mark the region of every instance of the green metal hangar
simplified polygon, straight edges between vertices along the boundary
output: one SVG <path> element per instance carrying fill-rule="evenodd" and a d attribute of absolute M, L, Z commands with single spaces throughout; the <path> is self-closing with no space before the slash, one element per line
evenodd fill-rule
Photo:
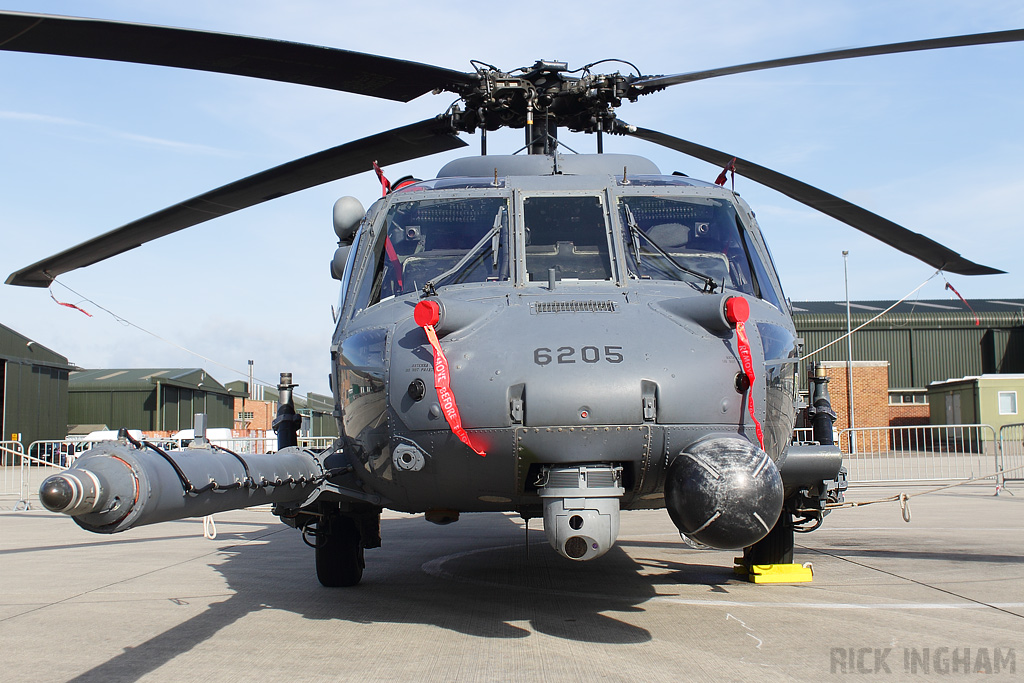
<path fill-rule="evenodd" d="M 108 424 L 112 430 L 122 427 L 155 432 L 169 432 L 192 428 L 195 413 L 207 413 L 209 427 L 233 428 L 234 424 L 234 399 L 246 393 L 228 389 L 200 368 L 182 369 L 112 369 L 90 370 L 72 373 L 68 384 L 69 398 L 68 416 L 71 424 Z"/>
<path fill-rule="evenodd" d="M 970 299 L 965 302 L 950 299 L 903 301 L 852 335 L 853 384 L 855 409 L 864 419 L 857 418 L 857 426 L 876 426 L 886 423 L 895 424 L 926 423 L 935 418 L 935 411 L 928 408 L 929 384 L 953 379 L 1001 374 L 1024 373 L 1024 299 Z M 805 356 L 841 338 L 847 331 L 846 301 L 793 302 L 794 322 L 799 336 L 803 338 Z M 823 362 L 831 379 L 830 389 L 840 424 L 845 422 L 843 411 L 847 402 L 846 371 L 848 348 L 844 339 L 811 356 L 810 361 Z M 850 328 L 855 329 L 892 307 L 895 301 L 852 301 L 850 305 Z M 887 397 L 857 395 L 866 388 L 872 372 L 887 372 Z M 867 420 L 866 409 L 880 400 L 888 404 L 888 420 L 879 410 L 875 419 Z M 806 390 L 806 364 L 801 363 L 801 386 Z"/>
<path fill-rule="evenodd" d="M 75 369 L 66 358 L 5 326 L 0 324 L 0 427 L 0 440 L 16 440 L 27 446 L 35 440 L 63 439 L 67 433 L 68 415 L 68 390 L 69 372 Z"/>

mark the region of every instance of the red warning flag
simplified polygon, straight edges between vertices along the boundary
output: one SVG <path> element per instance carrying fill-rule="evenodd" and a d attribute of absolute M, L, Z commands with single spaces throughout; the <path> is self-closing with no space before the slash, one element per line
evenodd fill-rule
<path fill-rule="evenodd" d="M 439 305 L 434 301 L 426 300 L 418 303 L 414 310 L 414 321 L 423 328 L 434 351 L 434 380 L 435 386 L 442 411 L 453 433 L 464 443 L 480 456 L 485 457 L 486 453 L 474 447 L 470 441 L 468 434 L 462 426 L 461 419 L 450 385 L 449 364 L 440 345 L 434 326 L 439 320 Z"/>
<path fill-rule="evenodd" d="M 762 427 L 755 415 L 753 393 L 753 388 L 755 377 L 749 341 L 745 331 L 745 322 L 749 317 L 749 305 L 746 300 L 741 297 L 730 297 L 726 302 L 726 318 L 736 326 L 738 349 L 743 370 L 748 380 L 749 384 L 747 391 L 748 395 L 748 410 L 755 427 L 756 433 L 761 449 L 764 450 L 764 441 Z"/>
<path fill-rule="evenodd" d="M 724 186 L 727 180 L 727 174 L 732 174 L 733 183 L 734 179 L 736 164 L 736 158 L 732 158 L 729 162 L 723 169 L 714 183 L 721 186 Z"/>
<path fill-rule="evenodd" d="M 58 304 L 78 311 L 84 314 L 89 317 L 93 317 L 92 315 L 83 309 L 76 305 L 70 303 L 62 302 L 56 299 L 51 290 L 49 292 L 52 299 Z"/>
<path fill-rule="evenodd" d="M 376 160 L 372 164 L 374 170 L 382 186 L 382 196 L 386 196 L 391 189 L 390 181 L 385 177 Z"/>
<path fill-rule="evenodd" d="M 389 236 L 385 238 L 385 249 L 387 258 L 394 272 L 395 279 L 399 289 L 404 289 L 402 265 L 397 253 Z"/>
<path fill-rule="evenodd" d="M 952 291 L 964 304 L 974 315 L 975 321 L 976 326 L 980 326 L 980 319 L 969 304 L 959 292 L 948 282 L 945 284 L 945 289 Z"/>
<path fill-rule="evenodd" d="M 402 266 L 392 242 L 389 236 L 385 238 L 385 244 L 386 256 L 394 271 L 397 284 L 400 289 L 404 287 Z M 384 175 L 382 170 L 375 160 L 372 164 L 374 170 L 382 186 L 382 196 L 386 196 L 392 189 L 390 181 Z"/>

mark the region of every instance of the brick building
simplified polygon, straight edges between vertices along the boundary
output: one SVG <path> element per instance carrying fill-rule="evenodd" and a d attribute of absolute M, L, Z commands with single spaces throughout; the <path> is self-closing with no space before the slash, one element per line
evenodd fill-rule
<path fill-rule="evenodd" d="M 278 396 L 276 388 L 260 385 L 255 386 L 250 394 L 247 382 L 235 381 L 225 385 L 236 392 L 233 409 L 235 430 L 263 431 L 268 436 L 274 436 L 273 421 L 276 415 Z M 294 395 L 293 399 L 296 411 L 303 419 L 300 435 L 309 437 L 338 436 L 337 426 L 333 411 L 333 397 L 312 393 Z"/>
<path fill-rule="evenodd" d="M 853 389 L 854 424 L 856 428 L 888 427 L 891 423 L 890 407 L 888 403 L 888 361 L 853 361 Z M 838 415 L 833 427 L 837 431 L 849 428 L 849 401 L 847 363 L 838 361 L 824 361 L 820 364 L 829 380 L 829 390 L 833 409 Z M 927 405 L 925 405 L 925 423 L 927 423 Z"/>

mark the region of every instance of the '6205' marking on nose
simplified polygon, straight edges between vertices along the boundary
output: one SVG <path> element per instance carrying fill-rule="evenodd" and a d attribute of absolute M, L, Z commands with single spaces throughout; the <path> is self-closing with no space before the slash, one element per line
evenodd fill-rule
<path fill-rule="evenodd" d="M 574 364 L 578 362 L 593 364 L 604 362 L 615 364 L 623 362 L 622 346 L 606 345 L 601 347 L 590 345 L 581 347 L 563 346 L 553 350 L 547 347 L 541 347 L 534 349 L 533 354 L 534 363 L 541 366 L 547 365 L 553 362 L 557 364 Z"/>

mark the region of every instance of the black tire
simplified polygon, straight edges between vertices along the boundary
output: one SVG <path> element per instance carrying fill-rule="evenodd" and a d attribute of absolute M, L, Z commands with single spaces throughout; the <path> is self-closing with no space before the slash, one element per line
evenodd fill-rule
<path fill-rule="evenodd" d="M 357 585 L 361 579 L 364 567 L 363 546 L 360 532 L 355 520 L 347 516 L 330 516 L 325 518 L 316 536 L 315 559 L 317 578 L 324 587 L 345 587 Z"/>
<path fill-rule="evenodd" d="M 792 564 L 794 555 L 794 533 L 791 513 L 783 509 L 777 522 L 768 534 L 755 544 L 744 549 L 744 561 L 747 566 L 758 565 Z"/>

